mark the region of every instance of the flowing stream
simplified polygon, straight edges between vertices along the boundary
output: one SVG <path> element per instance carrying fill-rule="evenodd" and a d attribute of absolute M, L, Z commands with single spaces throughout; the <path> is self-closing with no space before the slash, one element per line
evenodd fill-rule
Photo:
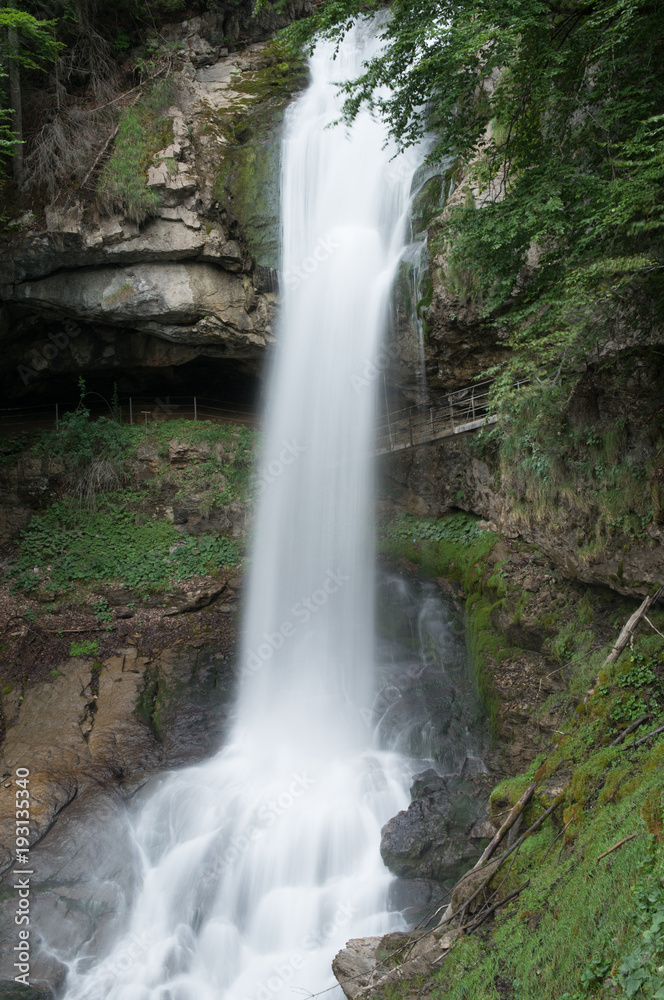
<path fill-rule="evenodd" d="M 411 179 L 422 155 L 416 149 L 396 159 L 380 124 L 363 112 L 351 129 L 327 127 L 340 113 L 336 82 L 354 77 L 379 44 L 372 26 L 361 24 L 346 37 L 335 60 L 333 46 L 320 43 L 311 60 L 311 84 L 289 110 L 283 145 L 282 190 L 284 299 L 265 417 L 266 439 L 258 480 L 263 492 L 257 514 L 235 723 L 226 747 L 206 763 L 168 775 L 145 800 L 133 827 L 138 859 L 137 888 L 121 934 L 101 961 L 70 966 L 68 997 L 119 1000 L 261 1000 L 319 992 L 333 985 L 330 960 L 349 937 L 383 933 L 404 925 L 401 915 L 388 907 L 389 874 L 379 854 L 381 826 L 406 804 L 411 767 L 403 754 L 379 748 L 377 736 L 383 716 L 374 670 L 371 446 L 379 381 L 374 361 L 387 320 L 390 289 L 405 239 Z M 140 961 L 119 961 L 140 940 Z"/>

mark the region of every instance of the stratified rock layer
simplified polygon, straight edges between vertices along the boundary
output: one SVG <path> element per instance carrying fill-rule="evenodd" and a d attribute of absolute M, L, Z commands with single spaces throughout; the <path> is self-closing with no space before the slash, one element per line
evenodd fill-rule
<path fill-rule="evenodd" d="M 177 97 L 164 116 L 164 130 L 173 140 L 155 153 L 144 182 L 156 200 L 153 216 L 138 224 L 120 213 L 102 215 L 97 206 L 71 199 L 46 207 L 43 220 L 30 213 L 12 228 L 0 257 L 0 342 L 4 343 L 0 387 L 8 397 L 19 397 L 34 389 L 43 392 L 51 379 L 64 386 L 63 376 L 121 371 L 141 389 L 146 383 L 145 368 L 177 370 L 197 359 L 208 359 L 230 377 L 259 374 L 274 332 L 279 244 L 279 146 L 284 109 L 305 78 L 300 64 L 286 69 L 272 42 L 257 42 L 234 54 L 196 34 L 215 31 L 201 24 L 193 29 L 187 22 L 174 32 L 177 41 L 184 39 L 185 64 L 174 76 Z"/>

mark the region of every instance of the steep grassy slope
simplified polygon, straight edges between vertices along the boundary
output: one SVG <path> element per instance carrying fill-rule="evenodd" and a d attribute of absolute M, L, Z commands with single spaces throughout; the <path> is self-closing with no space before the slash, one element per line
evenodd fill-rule
<path fill-rule="evenodd" d="M 393 557 L 404 556 L 428 574 L 444 574 L 463 583 L 470 645 L 480 688 L 498 726 L 501 720 L 495 687 L 500 661 L 510 657 L 509 628 L 545 630 L 543 647 L 552 670 L 566 677 L 566 691 L 550 694 L 530 713 L 537 724 L 544 722 L 553 703 L 562 711 L 554 731 L 546 734 L 539 755 L 521 775 L 501 782 L 491 794 L 492 814 L 498 825 L 533 780 L 539 783 L 518 831 L 519 836 L 555 802 L 551 816 L 499 867 L 478 906 L 494 905 L 521 888 L 517 898 L 494 911 L 476 932 L 458 937 L 446 958 L 425 977 L 379 992 L 385 998 L 429 996 L 459 1000 L 580 1000 L 587 997 L 664 998 L 664 732 L 654 733 L 664 721 L 664 611 L 656 611 L 618 663 L 602 672 L 595 692 L 584 707 L 582 700 L 633 604 L 589 588 L 582 594 L 551 597 L 546 611 L 534 619 L 532 604 L 539 596 L 514 584 L 508 559 L 491 560 L 491 553 L 505 555 L 495 537 L 474 527 L 466 517 L 435 522 L 402 521 L 386 529 L 382 548 Z"/>

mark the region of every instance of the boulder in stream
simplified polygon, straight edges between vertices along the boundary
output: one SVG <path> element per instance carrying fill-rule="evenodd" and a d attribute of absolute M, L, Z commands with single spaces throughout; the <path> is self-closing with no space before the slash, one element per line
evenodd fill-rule
<path fill-rule="evenodd" d="M 484 810 L 480 796 L 472 781 L 454 776 L 441 777 L 432 767 L 415 777 L 411 791 L 412 800 L 408 809 L 400 812 L 382 828 L 381 855 L 388 868 L 396 875 L 410 879 L 419 878 L 452 883 L 471 865 L 481 852 L 481 840 L 469 834 L 475 833 L 477 821 L 483 817 Z M 487 830 L 482 824 L 478 829 L 484 834 Z"/>

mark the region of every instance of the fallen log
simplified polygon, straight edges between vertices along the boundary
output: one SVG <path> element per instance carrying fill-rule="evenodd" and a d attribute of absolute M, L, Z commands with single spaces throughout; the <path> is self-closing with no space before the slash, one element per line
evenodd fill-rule
<path fill-rule="evenodd" d="M 503 899 L 494 904 L 481 914 L 479 919 L 475 920 L 472 924 L 466 925 L 462 930 L 469 933 L 475 930 L 496 910 L 509 902 L 521 893 L 529 885 L 531 880 L 529 878 L 526 882 Z"/>
<path fill-rule="evenodd" d="M 636 747 L 646 742 L 653 737 L 660 734 L 660 733 L 664 732 L 664 725 L 660 725 L 660 726 L 631 744 L 631 748 Z"/>
<path fill-rule="evenodd" d="M 616 747 L 632 732 L 638 728 L 652 717 L 651 713 L 649 713 L 644 715 L 628 726 L 624 731 L 619 734 L 617 738 L 608 745 L 611 747 Z"/>
<path fill-rule="evenodd" d="M 630 617 L 620 633 L 614 646 L 604 662 L 600 671 L 617 661 L 627 644 L 633 636 L 640 623 L 650 608 L 664 592 L 664 586 L 660 586 L 654 594 L 646 597 L 640 606 Z M 584 696 L 583 703 L 585 705 L 594 692 L 599 680 L 599 674 Z"/>
<path fill-rule="evenodd" d="M 470 904 L 486 886 L 500 866 L 514 851 L 518 850 L 526 838 L 536 832 L 545 821 L 563 801 L 565 790 L 556 797 L 552 804 L 515 842 L 510 848 L 497 858 L 489 861 L 481 869 L 476 866 L 462 877 L 454 888 L 451 901 L 437 927 L 443 926 L 448 923 L 454 918 L 464 912 Z M 468 876 L 480 874 L 484 868 L 487 872 L 486 877 L 482 880 L 470 897 L 457 907 L 454 906 L 454 894 Z"/>
<path fill-rule="evenodd" d="M 597 863 L 603 858 L 607 856 L 622 846 L 626 843 L 636 838 L 637 833 L 633 833 L 623 839 L 601 854 L 597 857 L 596 862 Z"/>
<path fill-rule="evenodd" d="M 537 786 L 538 782 L 534 781 L 526 790 L 508 814 L 503 823 L 486 848 L 478 861 L 474 867 L 476 869 L 482 866 L 485 861 L 489 859 L 504 836 L 508 832 L 532 797 Z"/>

